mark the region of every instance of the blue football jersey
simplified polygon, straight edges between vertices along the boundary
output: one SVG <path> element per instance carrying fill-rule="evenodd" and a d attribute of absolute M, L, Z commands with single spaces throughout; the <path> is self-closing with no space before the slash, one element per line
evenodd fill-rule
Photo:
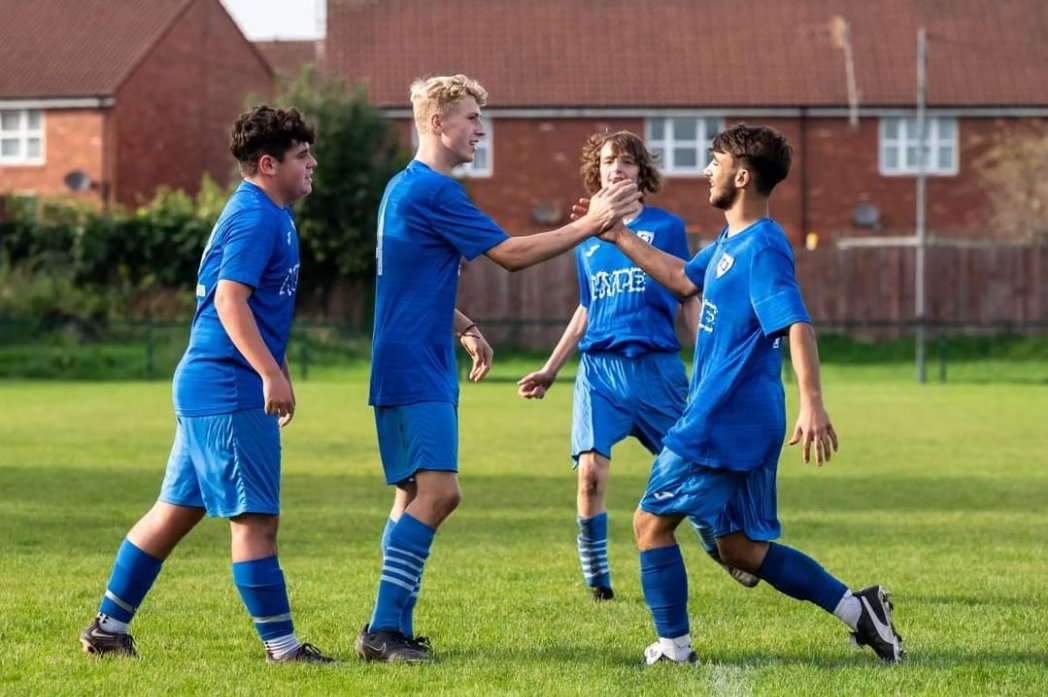
<path fill-rule="evenodd" d="M 254 288 L 248 303 L 264 342 L 278 365 L 284 362 L 294 314 L 300 269 L 299 241 L 290 207 L 280 208 L 256 185 L 246 181 L 234 192 L 213 229 L 202 256 L 196 286 L 197 308 L 192 324 L 189 345 L 175 372 L 173 393 L 176 413 L 182 416 L 206 416 L 264 407 L 261 378 L 234 345 L 221 323 L 214 302 L 219 280 L 233 281 Z"/>
<path fill-rule="evenodd" d="M 751 470 L 778 458 L 786 428 L 780 340 L 792 324 L 811 321 L 796 280 L 793 252 L 780 225 L 767 218 L 729 238 L 726 231 L 685 266 L 685 272 L 704 294 L 688 403 L 682 417 L 666 436 L 664 445 L 688 460 L 709 466 L 737 470 Z"/>
<path fill-rule="evenodd" d="M 669 291 L 652 279 L 612 244 L 593 238 L 578 246 L 576 252 L 580 291 L 580 302 L 588 311 L 587 331 L 580 345 L 580 352 L 613 352 L 630 357 L 652 352 L 679 352 L 680 346 L 675 329 L 675 320 L 680 301 Z M 680 218 L 658 208 L 646 207 L 627 226 L 633 233 L 656 248 L 683 259 L 688 259 L 689 253 L 684 222 Z"/>
<path fill-rule="evenodd" d="M 460 183 L 416 160 L 389 182 L 380 206 L 378 224 L 376 298 L 369 403 L 374 406 L 400 406 L 430 401 L 457 402 L 459 389 L 454 351 L 453 319 L 462 257 L 472 260 L 509 238 L 504 232 L 473 204 Z"/>

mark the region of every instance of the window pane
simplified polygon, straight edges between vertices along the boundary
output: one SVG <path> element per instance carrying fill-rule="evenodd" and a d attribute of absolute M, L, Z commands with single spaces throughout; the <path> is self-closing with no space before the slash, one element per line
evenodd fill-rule
<path fill-rule="evenodd" d="M 0 156 L 5 157 L 18 157 L 20 154 L 20 141 L 16 139 L 4 139 L 0 141 Z"/>
<path fill-rule="evenodd" d="M 938 159 L 937 168 L 943 171 L 952 171 L 954 167 L 953 148 L 941 147 L 938 151 Z"/>
<path fill-rule="evenodd" d="M 698 166 L 697 151 L 695 148 L 674 148 L 673 152 L 674 166 L 675 169 L 694 169 Z"/>
<path fill-rule="evenodd" d="M 722 129 L 722 127 L 720 119 L 712 118 L 704 119 L 705 131 L 705 144 L 710 143 L 713 139 Z"/>
<path fill-rule="evenodd" d="M 898 171 L 900 167 L 899 158 L 899 149 L 891 147 L 884 150 L 884 170 L 891 172 Z"/>
<path fill-rule="evenodd" d="M 910 146 L 906 148 L 906 158 L 905 167 L 909 169 L 917 169 L 920 163 L 920 158 L 919 148 L 916 146 Z"/>
<path fill-rule="evenodd" d="M 943 118 L 939 119 L 936 119 L 938 127 L 938 134 L 940 139 L 945 140 L 953 140 L 956 133 L 956 120 L 952 118 Z"/>
<path fill-rule="evenodd" d="M 696 140 L 697 136 L 697 121 L 694 119 L 687 119 L 677 118 L 672 120 L 673 137 L 677 140 Z"/>
<path fill-rule="evenodd" d="M 20 118 L 21 112 L 17 111 L 2 111 L 0 114 L 0 130 L 9 131 L 17 131 L 20 127 Z"/>
<path fill-rule="evenodd" d="M 39 130 L 41 126 L 41 111 L 37 110 L 27 111 L 28 119 L 28 128 L 31 130 Z"/>
<path fill-rule="evenodd" d="M 29 138 L 27 141 L 27 157 L 33 159 L 39 159 L 42 153 L 41 140 L 38 138 Z"/>
<path fill-rule="evenodd" d="M 899 120 L 894 118 L 886 118 L 884 121 L 884 138 L 891 140 L 897 140 L 899 137 Z"/>
<path fill-rule="evenodd" d="M 486 148 L 478 148 L 475 154 L 474 160 L 472 164 L 474 170 L 487 170 L 487 165 L 488 153 Z"/>
<path fill-rule="evenodd" d="M 649 134 L 651 140 L 661 141 L 665 139 L 665 119 L 658 118 L 649 120 Z"/>

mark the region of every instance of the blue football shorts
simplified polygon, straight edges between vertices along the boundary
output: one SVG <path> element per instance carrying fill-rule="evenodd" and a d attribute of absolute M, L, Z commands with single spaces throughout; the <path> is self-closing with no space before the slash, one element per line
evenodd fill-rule
<path fill-rule="evenodd" d="M 689 516 L 712 529 L 717 539 L 740 531 L 753 541 L 771 541 L 781 537 L 781 526 L 777 516 L 777 458 L 751 471 L 738 471 L 711 467 L 687 461 L 669 449 L 663 449 L 654 462 L 648 484 L 639 506 L 645 512 L 660 516 Z"/>
<path fill-rule="evenodd" d="M 661 451 L 664 436 L 680 417 L 684 409 L 688 386 L 684 364 L 677 353 L 651 353 L 631 358 L 611 353 L 583 353 L 575 383 L 573 403 L 572 456 L 577 467 L 579 455 L 593 450 L 610 460 L 613 446 L 629 436 L 635 436 L 653 455 Z"/>
<path fill-rule="evenodd" d="M 398 485 L 411 481 L 418 471 L 435 471 L 458 472 L 458 430 L 456 405 L 448 402 L 423 402 L 411 405 L 387 407 L 374 406 L 379 449 L 387 484 Z"/>
<path fill-rule="evenodd" d="M 206 509 L 209 516 L 219 518 L 232 518 L 245 513 L 269 515 L 280 515 L 281 441 L 277 417 L 265 414 L 264 409 L 250 409 L 221 415 L 193 417 L 178 417 L 176 433 L 159 499 L 163 502 L 181 506 Z"/>

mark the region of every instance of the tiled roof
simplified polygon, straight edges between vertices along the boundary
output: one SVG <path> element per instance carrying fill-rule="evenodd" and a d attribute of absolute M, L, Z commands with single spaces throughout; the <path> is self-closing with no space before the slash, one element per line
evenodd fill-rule
<path fill-rule="evenodd" d="M 833 17 L 842 16 L 850 25 L 860 103 L 866 106 L 913 105 L 916 91 L 916 35 L 920 26 L 929 28 L 929 103 L 933 106 L 1048 106 L 1048 1 L 1032 0 L 329 0 L 325 63 L 329 72 L 369 85 L 373 101 L 384 107 L 406 106 L 409 81 L 419 76 L 464 72 L 479 79 L 491 93 L 491 107 L 835 107 L 848 105 L 844 53 L 833 38 Z"/>
<path fill-rule="evenodd" d="M 0 98 L 100 97 L 113 95 L 125 79 L 180 15 L 194 0 L 0 0 Z"/>
<path fill-rule="evenodd" d="M 273 41 L 256 41 L 255 44 L 272 67 L 277 73 L 289 76 L 296 76 L 305 64 L 317 63 L 323 43 L 319 41 L 298 41 L 277 40 Z"/>

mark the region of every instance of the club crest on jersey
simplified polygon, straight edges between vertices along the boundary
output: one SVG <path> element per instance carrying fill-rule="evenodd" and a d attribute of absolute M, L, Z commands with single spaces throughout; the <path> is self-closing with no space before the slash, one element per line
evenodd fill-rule
<path fill-rule="evenodd" d="M 638 231 L 636 234 L 640 239 L 649 244 L 653 244 L 655 234 L 651 231 Z"/>
<path fill-rule="evenodd" d="M 721 278 L 734 266 L 735 258 L 724 252 L 716 268 L 716 277 Z"/>

